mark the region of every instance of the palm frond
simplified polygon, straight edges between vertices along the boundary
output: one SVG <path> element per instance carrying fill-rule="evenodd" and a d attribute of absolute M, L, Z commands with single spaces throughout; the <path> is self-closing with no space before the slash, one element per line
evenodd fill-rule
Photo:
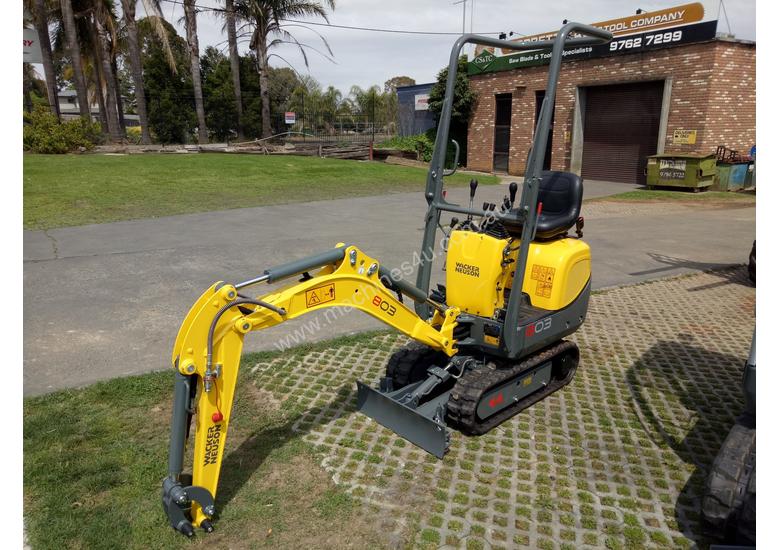
<path fill-rule="evenodd" d="M 161 41 L 164 54 L 170 68 L 173 74 L 177 73 L 176 63 L 170 43 L 168 34 L 163 23 L 165 19 L 160 9 L 159 0 L 141 0 L 148 19 L 150 20 L 151 26 L 154 32 Z"/>
<path fill-rule="evenodd" d="M 328 43 L 325 37 L 320 33 L 314 29 L 303 24 L 285 23 L 284 25 L 280 25 L 280 28 L 291 27 L 298 27 L 303 28 L 315 33 L 321 40 L 323 44 L 326 48 L 330 56 L 333 56 L 333 52 Z"/>

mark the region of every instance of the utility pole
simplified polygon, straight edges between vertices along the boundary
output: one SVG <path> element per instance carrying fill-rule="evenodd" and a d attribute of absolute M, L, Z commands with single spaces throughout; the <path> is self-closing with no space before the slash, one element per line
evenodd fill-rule
<path fill-rule="evenodd" d="M 467 0 L 459 0 L 455 2 L 454 1 L 452 5 L 463 4 L 462 26 L 462 34 L 465 34 L 465 30 L 466 10 L 466 4 Z"/>

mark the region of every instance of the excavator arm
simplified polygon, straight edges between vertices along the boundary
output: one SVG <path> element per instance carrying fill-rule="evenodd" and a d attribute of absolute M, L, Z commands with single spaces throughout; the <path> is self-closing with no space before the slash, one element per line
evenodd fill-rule
<path fill-rule="evenodd" d="M 388 270 L 380 267 L 378 262 L 355 247 L 340 244 L 333 250 L 267 271 L 259 278 L 235 285 L 218 282 L 208 289 L 191 308 L 180 329 L 174 347 L 172 359 L 176 374 L 168 476 L 163 483 L 163 505 L 174 528 L 189 536 L 193 534 L 193 525 L 212 530 L 209 518 L 215 514 L 214 503 L 234 396 L 244 336 L 249 332 L 262 330 L 309 313 L 332 307 L 347 307 L 361 310 L 414 339 L 451 356 L 456 353 L 453 336 L 459 309 L 430 301 L 420 290 L 403 281 L 391 281 Z M 253 299 L 240 293 L 243 288 L 259 282 L 273 282 L 301 275 L 298 282 Z M 184 452 L 192 416 L 196 417 L 192 485 L 182 484 Z M 434 308 L 434 316 L 426 321 L 401 301 L 400 293 Z M 312 276 L 308 271 L 320 270 Z"/>

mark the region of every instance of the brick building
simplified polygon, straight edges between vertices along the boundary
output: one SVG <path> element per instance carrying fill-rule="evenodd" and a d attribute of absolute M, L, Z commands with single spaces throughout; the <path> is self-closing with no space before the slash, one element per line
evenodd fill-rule
<path fill-rule="evenodd" d="M 755 42 L 710 37 L 702 42 L 673 45 L 646 51 L 563 61 L 546 164 L 550 169 L 571 171 L 591 179 L 644 183 L 644 166 L 648 155 L 666 152 L 714 151 L 719 144 L 745 152 L 755 143 Z M 468 168 L 475 170 L 523 174 L 538 111 L 546 88 L 547 65 L 470 75 L 470 84 L 479 96 L 468 132 Z"/>

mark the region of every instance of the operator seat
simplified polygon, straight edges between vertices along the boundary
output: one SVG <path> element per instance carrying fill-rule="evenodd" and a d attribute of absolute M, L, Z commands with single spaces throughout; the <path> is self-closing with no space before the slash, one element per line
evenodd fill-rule
<path fill-rule="evenodd" d="M 537 200 L 542 204 L 542 210 L 538 218 L 535 240 L 548 240 L 565 234 L 576 222 L 580 214 L 583 192 L 582 178 L 577 175 L 569 172 L 559 171 L 543 171 Z M 522 223 L 517 223 L 506 220 L 502 222 L 511 236 L 520 237 L 522 230 Z"/>

